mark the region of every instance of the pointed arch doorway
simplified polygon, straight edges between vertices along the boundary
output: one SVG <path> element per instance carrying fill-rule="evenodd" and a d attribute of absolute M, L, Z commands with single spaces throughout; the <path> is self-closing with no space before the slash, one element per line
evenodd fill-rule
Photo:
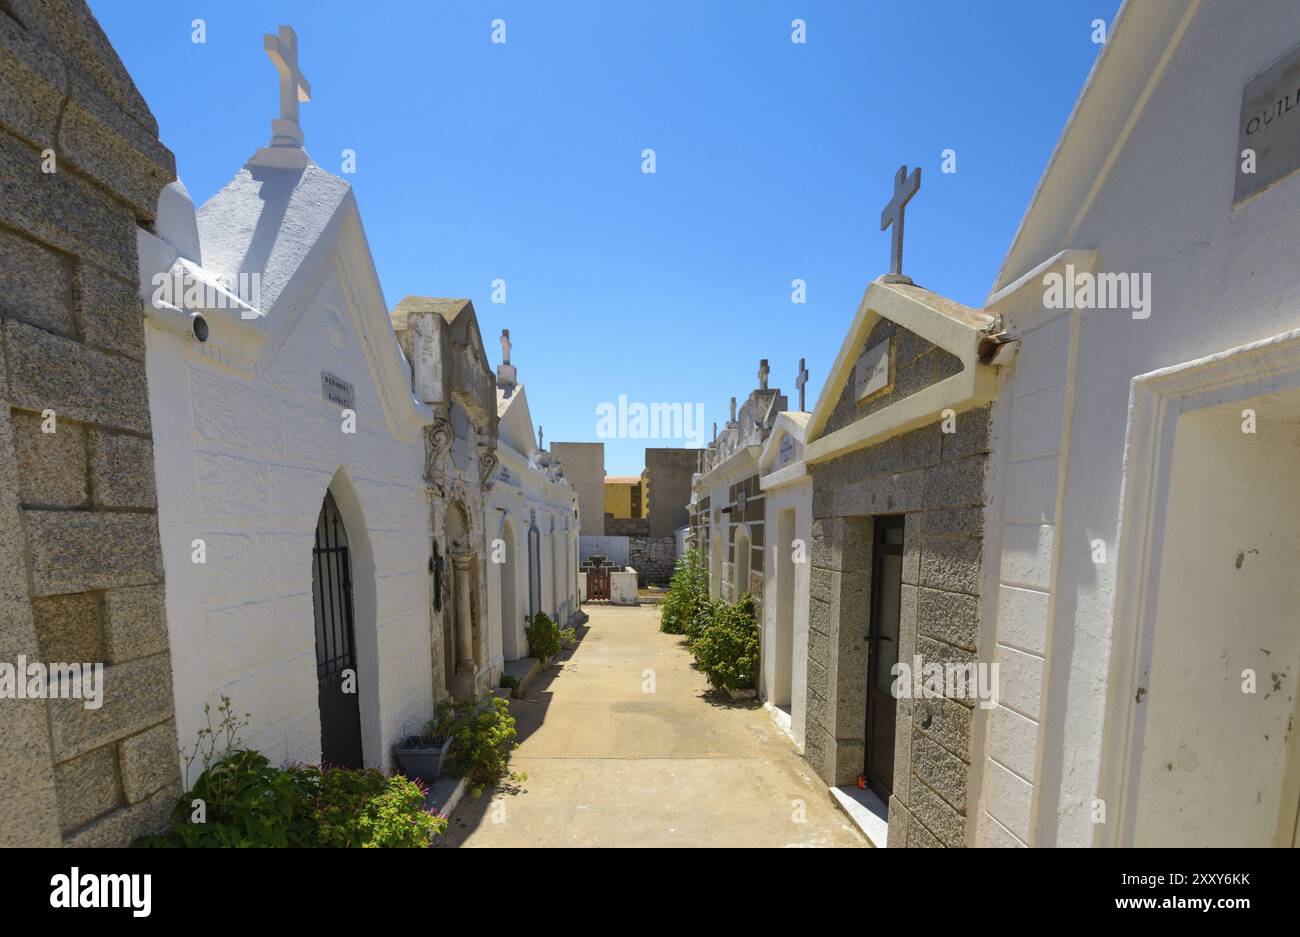
<path fill-rule="evenodd" d="M 351 768 L 363 766 L 363 755 L 357 669 L 352 567 L 346 528 L 333 495 L 327 490 L 318 519 L 313 550 L 312 576 L 319 707 L 321 724 L 321 759 L 324 764 Z"/>

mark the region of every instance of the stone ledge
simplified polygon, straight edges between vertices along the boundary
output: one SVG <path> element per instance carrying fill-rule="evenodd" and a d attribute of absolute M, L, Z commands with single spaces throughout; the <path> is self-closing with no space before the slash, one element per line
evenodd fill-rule
<path fill-rule="evenodd" d="M 846 785 L 837 787 L 829 787 L 828 792 L 832 801 L 840 808 L 863 834 L 874 848 L 887 848 L 889 835 L 888 809 L 883 801 L 871 790 Z"/>

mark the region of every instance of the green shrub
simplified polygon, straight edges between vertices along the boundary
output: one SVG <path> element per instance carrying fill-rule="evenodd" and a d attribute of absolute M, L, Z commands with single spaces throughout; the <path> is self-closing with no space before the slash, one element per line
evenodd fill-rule
<path fill-rule="evenodd" d="M 661 632 L 672 634 L 687 634 L 695 618 L 696 612 L 701 605 L 709 603 L 707 574 L 697 550 L 691 548 L 678 560 L 662 609 L 660 627 Z"/>
<path fill-rule="evenodd" d="M 508 673 L 503 673 L 500 678 L 499 683 L 499 687 L 503 689 L 516 689 L 520 686 L 520 682 L 518 678 Z"/>
<path fill-rule="evenodd" d="M 414 781 L 397 775 L 386 779 L 385 789 L 368 800 L 358 820 L 358 826 L 361 836 L 359 845 L 364 848 L 422 848 L 428 846 L 434 837 L 447 833 L 448 820 L 424 808 L 425 790 Z"/>
<path fill-rule="evenodd" d="M 137 840 L 137 846 L 197 848 L 212 847 L 423 847 L 447 830 L 447 820 L 424 809 L 424 791 L 414 782 L 400 775 L 387 777 L 377 769 L 356 770 L 310 766 L 272 767 L 262 753 L 246 749 L 233 751 L 200 775 L 192 790 L 183 795 L 172 810 L 167 832 Z"/>
<path fill-rule="evenodd" d="M 448 700 L 440 704 L 436 717 L 429 725 L 428 734 L 454 738 L 449 753 L 448 770 L 452 775 L 466 778 L 471 784 L 475 796 L 507 776 L 510 755 L 515 745 L 516 725 L 506 700 L 490 696 L 475 700 Z"/>
<path fill-rule="evenodd" d="M 698 664 L 713 688 L 730 690 L 751 689 L 756 686 L 760 657 L 760 634 L 752 596 L 745 593 L 735 605 L 716 603 L 711 622 L 702 631 L 691 646 Z"/>
<path fill-rule="evenodd" d="M 576 628 L 570 627 L 559 631 L 559 638 L 565 648 L 571 648 L 576 646 L 577 640 Z"/>
<path fill-rule="evenodd" d="M 727 606 L 723 600 L 719 599 L 706 598 L 695 606 L 691 617 L 686 624 L 686 629 L 685 633 L 688 643 L 692 645 L 703 635 Z"/>
<path fill-rule="evenodd" d="M 542 611 L 526 619 L 527 624 L 525 629 L 529 648 L 529 655 L 541 659 L 545 659 L 555 656 L 561 648 L 561 641 L 559 629 L 555 622 Z"/>
<path fill-rule="evenodd" d="M 145 847 L 423 847 L 447 830 L 447 820 L 424 808 L 424 789 L 404 776 L 387 777 L 377 769 L 356 770 L 298 765 L 276 769 L 261 752 L 239 747 L 239 733 L 248 723 L 233 714 L 229 698 L 221 697 L 218 725 L 213 726 L 211 707 L 204 707 L 209 720 L 186 759 L 186 774 L 197 759 L 204 768 L 192 787 L 173 806 L 165 833 L 139 838 L 134 845 Z"/>

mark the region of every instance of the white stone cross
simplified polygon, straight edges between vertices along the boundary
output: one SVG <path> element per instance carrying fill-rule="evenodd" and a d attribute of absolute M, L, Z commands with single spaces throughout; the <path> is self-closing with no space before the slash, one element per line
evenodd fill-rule
<path fill-rule="evenodd" d="M 806 360 L 801 357 L 800 362 L 799 371 L 795 383 L 799 393 L 799 408 L 801 412 L 805 410 L 805 386 L 808 382 L 809 374 L 806 368 Z"/>
<path fill-rule="evenodd" d="M 296 33 L 291 26 L 281 25 L 277 35 L 264 34 L 264 49 L 279 72 L 280 82 L 280 118 L 273 121 L 273 133 L 272 146 L 303 146 L 303 136 L 299 122 L 299 102 L 310 102 L 310 86 L 298 66 L 298 50 Z"/>
<path fill-rule="evenodd" d="M 512 346 L 508 329 L 503 329 L 500 340 L 501 345 L 503 352 L 503 364 L 510 364 L 510 353 Z"/>
<path fill-rule="evenodd" d="M 906 163 L 897 170 L 894 181 L 894 190 L 892 198 L 882 211 L 880 231 L 884 231 L 892 225 L 891 263 L 888 281 L 909 283 L 912 281 L 902 274 L 902 259 L 905 206 L 920 189 L 920 167 L 915 168 L 909 178 Z"/>

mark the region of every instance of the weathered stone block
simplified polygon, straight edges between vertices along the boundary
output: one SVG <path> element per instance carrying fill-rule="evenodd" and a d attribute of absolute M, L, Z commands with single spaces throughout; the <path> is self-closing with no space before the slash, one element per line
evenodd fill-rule
<path fill-rule="evenodd" d="M 52 146 L 66 80 L 63 62 L 44 45 L 9 17 L 0 17 L 0 121 L 31 142 L 43 146 Z"/>
<path fill-rule="evenodd" d="M 915 816 L 909 816 L 907 842 L 908 848 L 943 848 L 943 844 L 926 829 Z"/>
<path fill-rule="evenodd" d="M 927 509 L 978 505 L 983 504 L 986 460 L 986 456 L 980 455 L 942 464 L 926 470 L 924 505 Z"/>
<path fill-rule="evenodd" d="M 909 432 L 900 437 L 903 466 L 907 469 L 926 467 L 940 462 L 943 435 L 940 422 L 937 422 Z"/>
<path fill-rule="evenodd" d="M 922 588 L 918 592 L 917 621 L 918 634 L 928 636 L 972 652 L 976 650 L 978 637 L 978 600 L 973 596 Z"/>
<path fill-rule="evenodd" d="M 903 399 L 928 387 L 937 382 L 938 353 L 933 351 L 919 356 L 908 364 L 898 367 L 894 386 L 893 397 L 895 401 Z"/>
<path fill-rule="evenodd" d="M 914 780 L 908 806 L 910 811 L 944 846 L 955 848 L 963 846 L 966 819 L 918 779 L 918 774 L 914 771 Z"/>
<path fill-rule="evenodd" d="M 0 134 L 0 223 L 28 233 L 67 253 L 89 259 L 127 281 L 138 276 L 136 261 L 135 219 L 125 206 L 72 171 L 42 172 L 41 149 L 23 143 L 8 134 Z"/>
<path fill-rule="evenodd" d="M 973 651 L 961 648 L 927 636 L 923 633 L 919 633 L 916 642 L 917 653 L 921 655 L 925 664 L 933 663 L 946 664 L 950 663 L 959 664 L 975 663 L 975 655 Z"/>
<path fill-rule="evenodd" d="M 178 785 L 160 791 L 141 803 L 120 808 L 65 839 L 65 846 L 73 848 L 97 848 L 126 846 L 141 836 L 162 831 L 165 827 L 169 814 L 181 793 Z"/>
<path fill-rule="evenodd" d="M 921 585 L 947 591 L 978 595 L 981 590 L 982 552 L 982 541 L 973 539 L 957 539 L 936 538 L 924 540 L 921 559 Z"/>
<path fill-rule="evenodd" d="M 86 709 L 80 699 L 49 700 L 50 722 L 56 762 L 61 762 L 159 723 L 172 718 L 173 706 L 170 655 L 161 654 L 153 657 L 105 668 L 100 709 Z"/>
<path fill-rule="evenodd" d="M 34 620 L 41 659 L 46 662 L 76 662 L 81 663 L 102 662 L 104 658 L 103 642 L 100 634 L 98 601 L 95 593 L 67 594 L 34 599 L 32 605 Z"/>
<path fill-rule="evenodd" d="M 68 102 L 59 125 L 58 149 L 77 168 L 106 187 L 132 208 L 137 217 L 151 219 L 156 211 L 158 196 L 162 188 L 175 177 L 175 163 L 171 152 L 158 141 L 157 134 L 124 112 L 118 104 L 101 92 L 100 87 L 77 70 L 70 70 Z"/>
<path fill-rule="evenodd" d="M 58 416 L 144 433 L 150 430 L 146 380 L 143 362 L 104 353 L 72 340 L 54 335 L 12 320 L 5 323 L 10 385 L 13 404 L 39 413 L 47 408 L 54 409 Z"/>
<path fill-rule="evenodd" d="M 116 351 L 137 359 L 144 358 L 144 314 L 142 301 L 136 289 L 89 264 L 82 263 L 77 265 L 77 274 L 79 305 L 78 315 L 83 340 L 89 344 Z"/>
<path fill-rule="evenodd" d="M 913 701 L 913 726 L 915 730 L 924 733 L 963 760 L 969 761 L 973 713 L 973 708 L 945 698 L 922 698 Z"/>
<path fill-rule="evenodd" d="M 888 823 L 887 848 L 907 848 L 907 834 L 911 819 L 910 815 L 903 804 L 897 796 L 891 796 L 887 807 Z"/>
<path fill-rule="evenodd" d="M 0 274 L 6 287 L 0 294 L 0 313 L 43 329 L 75 337 L 76 329 L 70 266 L 67 259 L 31 240 L 0 228 Z"/>
<path fill-rule="evenodd" d="M 70 421 L 55 422 L 55 433 L 42 432 L 43 419 L 38 415 L 19 411 L 12 414 L 18 470 L 20 502 L 26 506 L 51 507 L 82 507 L 89 502 L 86 461 L 86 433 L 83 427 Z"/>
<path fill-rule="evenodd" d="M 922 512 L 916 515 L 920 524 L 923 538 L 928 539 L 939 537 L 956 538 L 965 538 L 982 537 L 984 532 L 984 507 L 970 507 L 969 508 L 941 509 Z"/>
<path fill-rule="evenodd" d="M 26 511 L 25 515 L 34 595 L 49 595 L 129 585 L 142 585 L 161 581 L 163 574 L 156 519 L 153 514 L 133 514 L 56 511 Z"/>
<path fill-rule="evenodd" d="M 830 602 L 833 598 L 832 587 L 832 570 L 824 567 L 814 566 L 810 569 L 810 582 L 809 587 L 811 596 L 820 601 Z"/>
<path fill-rule="evenodd" d="M 111 508 L 134 508 L 155 509 L 157 505 L 152 440 L 91 430 L 91 476 L 93 487 L 93 498 L 96 505 Z"/>
<path fill-rule="evenodd" d="M 112 745 L 106 745 L 56 766 L 55 775 L 61 831 L 66 834 L 81 828 L 93 819 L 114 809 L 122 800 Z"/>
<path fill-rule="evenodd" d="M 809 660 L 815 661 L 824 666 L 829 660 L 829 642 L 827 636 L 822 632 L 810 629 L 809 633 L 807 654 Z"/>
<path fill-rule="evenodd" d="M 990 443 L 991 413 L 989 406 L 964 411 L 956 416 L 956 433 L 944 434 L 942 457 L 944 461 L 950 461 L 989 451 Z"/>
<path fill-rule="evenodd" d="M 168 649 L 168 639 L 163 586 L 144 586 L 132 588 L 111 589 L 105 593 L 103 607 L 105 640 L 109 661 L 115 664 L 149 656 Z"/>
<path fill-rule="evenodd" d="M 836 513 L 844 515 L 870 515 L 904 513 L 918 510 L 922 507 L 925 477 L 925 470 L 918 470 L 897 474 L 875 476 L 841 488 L 837 493 L 834 501 Z"/>
<path fill-rule="evenodd" d="M 128 803 L 138 803 L 165 786 L 179 785 L 180 781 L 178 746 L 173 722 L 170 718 L 156 726 L 119 742 L 119 753 L 123 792 Z"/>
<path fill-rule="evenodd" d="M 837 786 L 855 784 L 857 777 L 861 775 L 864 766 L 865 746 L 862 738 L 850 738 L 835 740 L 833 776 L 829 782 Z"/>
<path fill-rule="evenodd" d="M 810 695 L 814 694 L 823 701 L 829 698 L 830 693 L 828 673 L 828 669 L 814 660 L 810 659 L 808 669 L 808 681 L 807 688 Z M 821 719 L 825 720 L 826 716 L 824 714 Z"/>
<path fill-rule="evenodd" d="M 910 739 L 912 746 L 911 756 L 913 773 L 957 812 L 965 814 L 969 768 L 964 762 L 924 735 L 918 732 L 913 734 Z"/>

